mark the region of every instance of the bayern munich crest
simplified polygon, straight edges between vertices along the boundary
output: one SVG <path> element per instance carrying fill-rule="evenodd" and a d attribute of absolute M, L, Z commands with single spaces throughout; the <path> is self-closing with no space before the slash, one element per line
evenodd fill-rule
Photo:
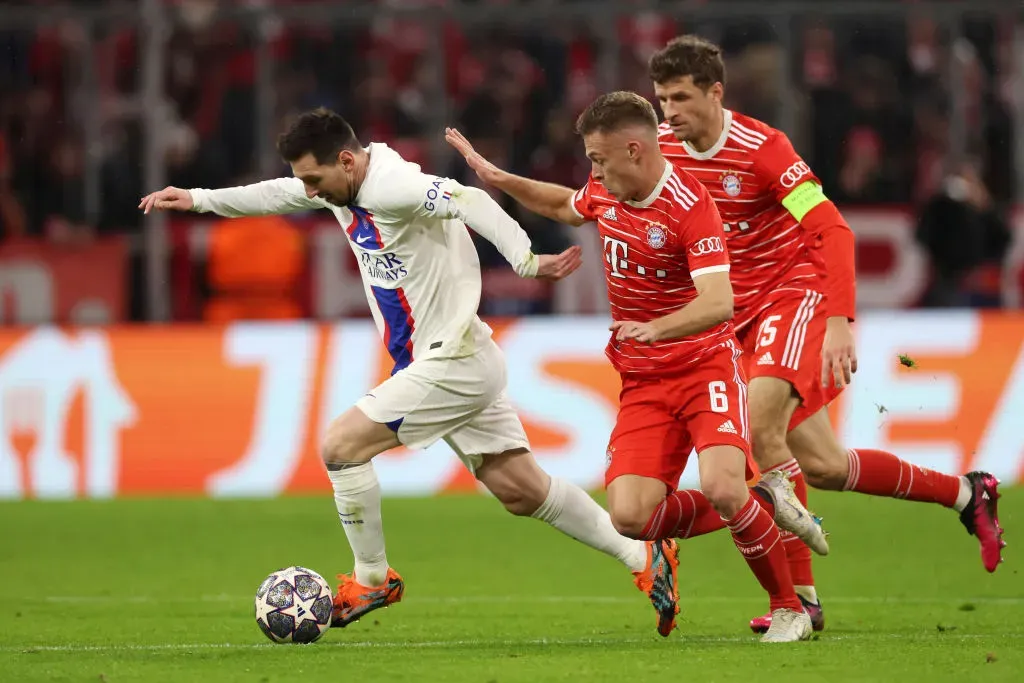
<path fill-rule="evenodd" d="M 742 189 L 739 176 L 732 172 L 727 172 L 722 178 L 722 185 L 726 194 L 731 197 L 735 197 L 739 195 Z"/>
<path fill-rule="evenodd" d="M 647 244 L 654 249 L 661 249 L 666 244 L 667 234 L 664 226 L 654 223 L 650 223 L 647 232 Z"/>

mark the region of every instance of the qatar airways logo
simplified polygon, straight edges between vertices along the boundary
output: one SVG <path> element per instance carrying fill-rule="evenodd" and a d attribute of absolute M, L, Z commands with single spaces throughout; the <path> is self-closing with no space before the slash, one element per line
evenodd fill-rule
<path fill-rule="evenodd" d="M 407 268 L 404 264 L 393 252 L 383 253 L 364 252 L 359 253 L 360 265 L 368 277 L 375 280 L 387 282 L 394 282 L 405 278 L 408 274 Z"/>
<path fill-rule="evenodd" d="M 782 173 L 779 179 L 780 184 L 787 189 L 794 187 L 799 180 L 811 173 L 809 166 L 804 161 L 798 161 L 790 166 L 787 170 Z"/>
<path fill-rule="evenodd" d="M 720 237 L 715 236 L 704 238 L 698 241 L 690 248 L 689 252 L 693 257 L 698 257 L 715 253 L 719 253 L 724 251 L 723 243 Z"/>

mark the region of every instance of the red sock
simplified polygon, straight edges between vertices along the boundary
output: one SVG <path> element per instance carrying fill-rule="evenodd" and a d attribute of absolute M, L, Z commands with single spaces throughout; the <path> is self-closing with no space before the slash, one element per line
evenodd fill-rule
<path fill-rule="evenodd" d="M 742 554 L 761 585 L 769 593 L 771 610 L 782 608 L 801 610 L 802 606 L 794 590 L 784 547 L 781 541 L 779 530 L 771 516 L 759 503 L 752 494 L 740 511 L 727 522 L 735 544 Z"/>
<path fill-rule="evenodd" d="M 844 489 L 877 496 L 907 499 L 913 501 L 938 503 L 946 507 L 953 507 L 960 491 L 960 478 L 913 465 L 888 452 L 869 449 L 848 450 L 849 464 L 849 473 Z"/>
<path fill-rule="evenodd" d="M 669 494 L 653 513 L 642 533 L 642 538 L 646 540 L 656 540 L 668 538 L 690 538 L 722 529 L 727 525 L 713 508 L 704 494 L 698 490 L 680 490 Z"/>
<path fill-rule="evenodd" d="M 813 586 L 814 582 L 811 563 L 812 554 L 807 545 L 789 531 L 780 530 L 782 540 L 784 544 L 794 585 L 799 586 Z M 807 485 L 801 469 L 794 457 L 781 464 L 770 468 L 766 472 L 777 470 L 784 471 L 793 483 L 796 496 L 806 508 L 807 502 Z"/>

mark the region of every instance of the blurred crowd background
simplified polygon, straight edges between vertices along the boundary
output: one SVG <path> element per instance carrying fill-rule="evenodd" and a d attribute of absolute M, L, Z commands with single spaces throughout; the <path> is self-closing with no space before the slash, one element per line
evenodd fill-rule
<path fill-rule="evenodd" d="M 41 315 L 78 321 L 330 317 L 360 313 L 361 292 L 352 290 L 346 250 L 320 216 L 223 222 L 203 216 L 143 217 L 136 208 L 141 195 L 165 185 L 215 188 L 288 173 L 274 154 L 275 135 L 296 112 L 324 104 L 349 117 L 362 141 L 384 141 L 430 171 L 474 182 L 443 142 L 443 126 L 455 124 L 494 162 L 519 173 L 572 186 L 584 183 L 589 168 L 571 126 L 577 112 L 603 89 L 630 89 L 651 97 L 645 60 L 674 34 L 697 32 L 721 44 L 728 58 L 727 105 L 786 131 L 842 209 L 866 218 L 851 223 L 870 232 L 881 215 L 903 232 L 894 243 L 923 255 L 911 294 L 893 299 L 893 306 L 1017 306 L 1006 280 L 1020 222 L 1016 206 L 1024 195 L 1024 14 L 1020 2 L 819 0 L 811 2 L 568 0 L 383 0 L 379 2 L 296 0 L 158 0 L 78 2 L 0 1 L 0 282 L 32 253 L 49 264 L 58 288 L 102 279 L 87 269 L 111 270 L 106 258 L 118 258 L 119 305 L 108 307 L 61 302 L 33 307 L 31 294 L 3 304 L 3 322 L 38 322 Z M 485 312 L 493 315 L 585 311 L 590 288 L 601 288 L 599 261 L 562 300 L 548 285 L 515 279 L 494 249 L 484 243 L 479 246 L 485 273 Z M 578 236 L 506 204 L 544 252 L 558 250 Z M 861 265 L 881 272 L 902 254 L 879 255 L 866 240 L 859 254 Z M 100 256 L 100 245 L 118 244 L 118 257 Z"/>

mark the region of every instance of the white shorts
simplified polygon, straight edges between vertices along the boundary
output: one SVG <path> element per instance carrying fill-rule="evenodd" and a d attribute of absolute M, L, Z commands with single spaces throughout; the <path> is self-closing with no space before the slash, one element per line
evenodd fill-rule
<path fill-rule="evenodd" d="M 425 448 L 443 438 L 471 472 L 475 472 L 486 456 L 530 446 L 524 429 L 506 394 L 507 372 L 504 356 L 497 344 L 489 339 L 480 351 L 471 356 L 460 358 L 431 358 L 415 361 L 358 400 L 356 406 L 374 422 L 385 424 L 395 430 L 401 444 L 413 449 Z"/>

